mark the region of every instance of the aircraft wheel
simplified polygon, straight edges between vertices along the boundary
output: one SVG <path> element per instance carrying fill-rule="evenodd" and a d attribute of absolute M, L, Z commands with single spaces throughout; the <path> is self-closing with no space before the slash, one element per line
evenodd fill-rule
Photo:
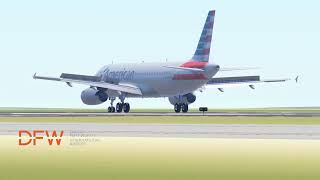
<path fill-rule="evenodd" d="M 115 112 L 115 107 L 111 106 L 108 107 L 108 112 L 111 113 Z"/>
<path fill-rule="evenodd" d="M 184 113 L 188 112 L 188 104 L 182 104 L 182 112 Z"/>
<path fill-rule="evenodd" d="M 128 103 L 124 103 L 123 107 L 123 111 L 126 113 L 128 113 L 130 110 L 130 104 Z"/>
<path fill-rule="evenodd" d="M 116 106 L 116 110 L 118 113 L 122 112 L 123 106 L 123 104 L 121 103 L 117 103 Z"/>
<path fill-rule="evenodd" d="M 180 113 L 181 111 L 181 104 L 177 103 L 174 105 L 174 109 L 176 113 Z"/>

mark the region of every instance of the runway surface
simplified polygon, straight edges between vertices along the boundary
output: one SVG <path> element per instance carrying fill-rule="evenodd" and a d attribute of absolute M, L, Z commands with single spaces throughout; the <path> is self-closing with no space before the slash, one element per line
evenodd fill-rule
<path fill-rule="evenodd" d="M 0 123 L 0 135 L 14 135 L 18 136 L 18 130 L 57 130 L 59 133 L 62 129 L 65 133 L 65 136 L 78 137 L 102 137 L 100 136 L 109 137 L 173 137 L 196 138 L 231 138 L 276 139 L 320 139 L 320 125 L 235 125 L 227 125 L 221 124 L 217 125 L 207 124 L 182 124 L 184 125 L 176 124 L 169 125 L 155 124 L 113 124 L 91 123 Z"/>
<path fill-rule="evenodd" d="M 274 116 L 297 117 L 320 117 L 320 112 L 212 112 L 204 113 L 204 114 L 200 112 L 178 113 L 174 113 L 150 112 L 128 113 L 103 113 L 81 112 L 74 113 L 62 112 L 58 112 L 60 113 L 54 112 L 55 113 L 47 112 L 43 112 L 39 113 L 35 112 L 36 113 L 0 113 L 0 117 L 86 117 L 109 116 L 203 116 L 201 115 L 210 116 L 241 116 L 264 117 Z"/>

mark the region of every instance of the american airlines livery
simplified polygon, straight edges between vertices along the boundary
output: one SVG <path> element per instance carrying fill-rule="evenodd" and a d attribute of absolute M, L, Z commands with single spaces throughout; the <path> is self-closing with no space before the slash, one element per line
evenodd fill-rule
<path fill-rule="evenodd" d="M 107 112 L 123 112 L 128 113 L 130 110 L 130 104 L 125 102 L 125 98 L 149 98 L 168 97 L 169 101 L 174 107 L 174 112 L 188 112 L 188 105 L 194 103 L 196 100 L 194 93 L 198 90 L 202 91 L 204 86 L 212 86 L 223 92 L 225 87 L 232 85 L 246 85 L 253 89 L 255 84 L 260 83 L 283 82 L 290 79 L 260 80 L 260 76 L 214 77 L 220 71 L 244 70 L 241 68 L 222 68 L 218 65 L 213 63 L 209 63 L 209 59 L 212 37 L 215 15 L 215 10 L 209 12 L 196 50 L 192 58 L 186 62 L 180 63 L 148 63 L 126 64 L 113 64 L 104 66 L 93 76 L 62 73 L 60 77 L 47 77 L 34 75 L 33 78 L 36 79 L 59 81 L 63 82 L 72 87 L 72 84 L 81 84 L 90 86 L 81 93 L 81 98 L 84 104 L 91 105 L 97 105 L 110 100 L 110 105 Z M 113 102 L 119 97 L 119 101 L 114 108 Z"/>

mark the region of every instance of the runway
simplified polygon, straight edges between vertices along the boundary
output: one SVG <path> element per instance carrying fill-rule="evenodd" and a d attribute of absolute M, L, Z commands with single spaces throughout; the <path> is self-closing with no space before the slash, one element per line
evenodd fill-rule
<path fill-rule="evenodd" d="M 63 129 L 65 136 L 76 137 L 165 137 L 188 138 L 235 138 L 258 139 L 314 139 L 320 140 L 320 125 L 239 125 L 235 124 L 233 125 L 221 124 L 217 125 L 207 124 L 165 124 L 167 125 L 159 124 L 114 124 L 92 123 L 0 123 L 0 135 L 13 135 L 18 136 L 18 130 L 50 130 L 48 131 L 56 130 L 60 133 Z"/>
<path fill-rule="evenodd" d="M 87 117 L 110 116 L 204 116 L 202 115 L 209 116 L 224 116 L 228 117 L 237 116 L 260 117 L 285 116 L 283 117 L 320 117 L 320 112 L 209 112 L 202 114 L 204 113 L 199 112 L 177 113 L 171 112 L 173 113 L 167 112 L 166 113 L 160 112 L 148 112 L 126 113 L 114 113 L 84 112 L 34 112 L 30 113 L 0 113 L 0 117 Z"/>

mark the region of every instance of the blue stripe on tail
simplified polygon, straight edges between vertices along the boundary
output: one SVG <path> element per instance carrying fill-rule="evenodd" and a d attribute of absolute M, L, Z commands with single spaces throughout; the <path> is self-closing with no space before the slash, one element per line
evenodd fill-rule
<path fill-rule="evenodd" d="M 194 54 L 192 59 L 193 61 L 208 62 L 209 60 L 210 51 L 212 38 L 212 34 L 214 23 L 215 14 L 215 10 L 211 10 L 213 11 L 209 11 L 204 27 L 196 50 Z"/>

